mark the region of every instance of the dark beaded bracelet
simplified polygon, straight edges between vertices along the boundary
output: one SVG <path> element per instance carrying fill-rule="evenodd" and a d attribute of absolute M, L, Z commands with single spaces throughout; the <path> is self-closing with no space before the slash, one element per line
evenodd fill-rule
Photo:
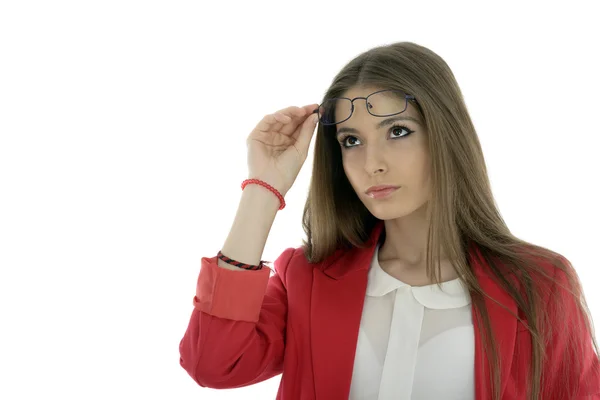
<path fill-rule="evenodd" d="M 252 270 L 258 270 L 262 269 L 264 265 L 264 261 L 260 261 L 259 265 L 251 265 L 242 263 L 238 261 L 232 259 L 226 256 L 220 251 L 219 250 L 217 257 L 227 263 L 243 269 Z"/>

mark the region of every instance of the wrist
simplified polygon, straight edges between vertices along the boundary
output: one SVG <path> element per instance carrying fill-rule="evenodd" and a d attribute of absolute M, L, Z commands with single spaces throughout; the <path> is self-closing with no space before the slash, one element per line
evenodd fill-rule
<path fill-rule="evenodd" d="M 269 210 L 273 210 L 277 211 L 281 205 L 280 199 L 272 192 L 267 188 L 257 184 L 247 184 L 243 190 L 242 199 L 249 204 L 253 206 L 265 207 Z"/>
<path fill-rule="evenodd" d="M 261 179 L 255 178 L 251 178 L 243 181 L 241 186 L 242 190 L 249 186 L 257 186 L 266 189 L 261 191 L 260 190 L 256 193 L 264 193 L 265 190 L 271 193 L 272 197 L 276 197 L 279 201 L 279 205 L 278 210 L 285 208 L 285 203 L 284 194 L 282 194 L 280 190 L 272 186 L 267 182 Z M 253 191 L 256 192 L 256 190 Z"/>

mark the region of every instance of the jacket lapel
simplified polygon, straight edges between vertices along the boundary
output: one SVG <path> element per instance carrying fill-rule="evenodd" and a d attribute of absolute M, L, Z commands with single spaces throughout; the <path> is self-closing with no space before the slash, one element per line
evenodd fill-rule
<path fill-rule="evenodd" d="M 333 255 L 313 269 L 313 284 L 311 302 L 311 343 L 316 399 L 347 400 L 349 395 L 361 317 L 366 293 L 370 264 L 377 243 L 383 230 L 384 223 L 380 221 L 374 228 L 365 248 L 348 251 L 338 250 Z M 517 327 L 517 321 L 505 308 L 484 296 L 484 301 L 488 310 L 501 367 L 501 390 L 503 395 L 507 394 L 507 384 L 514 351 Z M 483 291 L 502 304 L 513 313 L 517 314 L 516 302 L 487 274 L 486 264 L 477 247 L 472 244 L 469 248 L 469 259 L 474 272 Z M 475 400 L 491 399 L 491 390 L 489 383 L 490 372 L 484 353 L 484 344 L 481 338 L 482 330 L 472 306 L 475 341 Z"/>
<path fill-rule="evenodd" d="M 311 343 L 316 399 L 339 400 L 347 400 L 349 395 L 360 323 L 366 292 L 370 263 L 383 226 L 382 221 L 375 226 L 365 248 L 361 249 L 356 248 L 346 252 L 339 250 L 313 270 L 313 283 L 311 305 Z"/>

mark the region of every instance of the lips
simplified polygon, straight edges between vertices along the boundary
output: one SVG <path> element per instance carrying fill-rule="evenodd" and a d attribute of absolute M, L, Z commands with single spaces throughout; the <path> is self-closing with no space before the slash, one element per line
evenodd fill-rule
<path fill-rule="evenodd" d="M 374 186 L 369 188 L 365 193 L 369 195 L 369 194 L 394 190 L 399 188 L 398 186 L 390 185 L 377 185 L 379 186 Z"/>
<path fill-rule="evenodd" d="M 386 188 L 384 189 L 371 190 L 367 192 L 368 194 L 373 193 L 379 193 L 388 191 L 396 189 L 394 188 Z"/>
<path fill-rule="evenodd" d="M 387 188 L 375 190 L 371 189 L 366 193 L 367 195 L 368 196 L 374 199 L 379 199 L 386 198 L 389 196 L 399 188 L 397 187 L 387 187 Z"/>

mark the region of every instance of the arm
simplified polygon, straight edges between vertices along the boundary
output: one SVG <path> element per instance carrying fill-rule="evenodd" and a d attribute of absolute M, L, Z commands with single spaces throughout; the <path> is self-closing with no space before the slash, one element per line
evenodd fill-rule
<path fill-rule="evenodd" d="M 295 250 L 288 247 L 275 262 L 276 274 L 269 278 L 269 267 L 258 271 L 246 271 L 236 272 L 217 267 L 216 258 L 202 258 L 202 268 L 198 282 L 197 294 L 194 300 L 195 309 L 192 313 L 188 328 L 180 344 L 180 364 L 200 386 L 220 389 L 246 386 L 266 380 L 282 372 L 287 312 L 287 296 L 284 284 L 286 268 Z"/>
<path fill-rule="evenodd" d="M 267 239 L 278 210 L 279 204 L 278 198 L 267 189 L 261 186 L 252 184 L 245 187 L 243 191 L 238 209 L 230 231 L 221 250 L 227 257 L 246 264 L 257 265 L 261 259 Z M 223 268 L 235 271 L 244 271 L 244 269 L 231 265 L 219 259 L 217 264 Z"/>
<path fill-rule="evenodd" d="M 194 308 L 185 334 L 180 343 L 180 364 L 201 387 L 230 388 L 248 385 L 265 380 L 282 372 L 282 366 L 287 310 L 287 296 L 284 284 L 286 268 L 294 249 L 287 249 L 275 262 L 275 275 L 270 277 L 271 268 L 265 267 L 260 270 L 246 270 L 226 263 L 216 257 L 202 258 L 194 302 Z M 260 185 L 249 185 L 244 190 L 233 225 L 222 250 L 225 255 L 240 262 L 257 265 L 261 258 L 268 235 L 279 206 L 279 199 Z"/>

